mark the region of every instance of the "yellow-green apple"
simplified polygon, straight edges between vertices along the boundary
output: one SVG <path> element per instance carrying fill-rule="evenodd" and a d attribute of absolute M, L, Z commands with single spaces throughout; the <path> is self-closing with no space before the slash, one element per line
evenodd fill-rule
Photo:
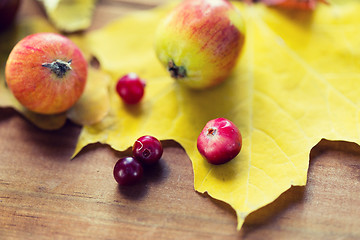
<path fill-rule="evenodd" d="M 13 94 L 20 103 L 31 111 L 43 114 L 52 114 L 64 112 L 74 105 L 83 93 L 86 84 L 87 76 L 87 63 L 80 49 L 69 39 L 62 35 L 54 33 L 36 33 L 28 36 L 18 42 L 12 50 L 9 56 L 6 64 L 5 73 L 6 81 Z"/>
<path fill-rule="evenodd" d="M 242 16 L 238 9 L 233 6 L 228 0 L 185 0 L 172 10 L 169 14 L 158 27 L 155 39 L 155 48 L 156 54 L 160 61 L 168 70 L 172 77 L 188 87 L 196 89 L 202 89 L 217 85 L 227 79 L 236 63 L 244 44 L 245 34 L 245 24 Z"/>

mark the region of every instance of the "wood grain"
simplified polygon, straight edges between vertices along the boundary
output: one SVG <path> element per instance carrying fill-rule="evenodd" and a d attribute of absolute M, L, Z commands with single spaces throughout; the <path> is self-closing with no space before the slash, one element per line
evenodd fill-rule
<path fill-rule="evenodd" d="M 159 165 L 154 169 L 148 171 L 143 182 L 133 187 L 119 188 L 111 175 L 116 159 L 127 154 L 114 151 L 107 146 L 96 144 L 86 147 L 74 160 L 70 160 L 81 128 L 69 122 L 62 129 L 55 131 L 43 131 L 38 129 L 11 109 L 0 109 L 0 239 L 168 239 L 360 239 L 360 149 L 356 144 L 323 141 L 312 150 L 308 182 L 307 187 L 294 187 L 282 195 L 274 202 L 250 215 L 241 231 L 236 231 L 236 217 L 234 211 L 227 205 L 195 192 L 193 188 L 193 174 L 190 160 L 182 148 L 176 143 L 171 141 L 165 142 L 165 151 Z M 98 28 L 115 18 L 137 9 L 147 9 L 166 1 L 159 0 L 147 1 L 109 1 L 100 1 L 94 16 L 93 28 Z M 43 14 L 38 5 L 31 1 L 24 1 L 19 17 L 34 14 Z"/>

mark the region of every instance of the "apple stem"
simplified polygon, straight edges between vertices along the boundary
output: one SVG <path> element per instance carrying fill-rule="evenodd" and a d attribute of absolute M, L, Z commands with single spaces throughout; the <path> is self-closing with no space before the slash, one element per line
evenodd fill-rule
<path fill-rule="evenodd" d="M 72 61 L 73 60 L 69 60 L 68 62 L 61 60 L 57 59 L 51 63 L 43 63 L 42 66 L 45 67 L 49 68 L 50 70 L 56 74 L 58 78 L 62 78 L 68 71 L 72 69 L 70 65 L 71 65 Z"/>
<path fill-rule="evenodd" d="M 178 78 L 182 78 L 186 77 L 186 69 L 182 66 L 177 66 L 172 59 L 168 63 L 168 70 L 173 78 L 177 79 Z"/>

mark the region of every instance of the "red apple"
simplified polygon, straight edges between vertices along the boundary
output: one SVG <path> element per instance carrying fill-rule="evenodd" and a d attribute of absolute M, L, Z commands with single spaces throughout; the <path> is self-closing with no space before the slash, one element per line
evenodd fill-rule
<path fill-rule="evenodd" d="M 3 30 L 9 27 L 13 22 L 15 18 L 17 12 L 19 8 L 20 0 L 0 0 L 0 30 Z"/>
<path fill-rule="evenodd" d="M 14 95 L 20 103 L 31 111 L 43 114 L 52 114 L 64 112 L 74 105 L 84 91 L 87 77 L 87 63 L 81 51 L 71 40 L 64 36 L 53 33 L 38 33 L 26 37 L 16 44 L 9 56 L 5 67 L 6 82 Z"/>
<path fill-rule="evenodd" d="M 239 153 L 241 149 L 242 145 L 242 137 L 240 132 L 236 125 L 229 120 L 224 118 L 217 118 L 209 121 L 205 126 L 197 139 L 197 147 L 200 153 L 209 163 L 218 165 L 225 163 L 231 160 L 236 157 Z"/>
<path fill-rule="evenodd" d="M 159 26 L 156 34 L 155 45 L 156 54 L 161 63 L 166 67 L 172 77 L 181 83 L 189 87 L 197 89 L 202 89 L 216 85 L 224 81 L 229 75 L 236 64 L 239 55 L 244 45 L 245 33 L 245 25 L 241 13 L 227 0 L 185 0 L 172 10 Z"/>

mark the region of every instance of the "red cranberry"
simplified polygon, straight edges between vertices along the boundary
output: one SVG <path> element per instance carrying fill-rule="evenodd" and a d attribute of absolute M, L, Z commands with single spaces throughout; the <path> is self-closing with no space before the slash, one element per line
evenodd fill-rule
<path fill-rule="evenodd" d="M 209 121 L 204 128 L 200 134 L 197 140 L 197 147 L 202 156 L 210 163 L 216 165 L 225 163 L 236 157 L 240 151 L 242 146 L 242 137 L 240 132 L 238 128 L 230 121 L 224 118 L 218 118 Z"/>
<path fill-rule="evenodd" d="M 119 79 L 116 86 L 116 90 L 125 103 L 130 104 L 137 104 L 142 99 L 144 94 L 145 82 L 139 78 L 137 74 L 133 73 L 129 73 Z"/>
<path fill-rule="evenodd" d="M 135 158 L 131 157 L 125 157 L 120 159 L 119 159 L 115 165 L 113 172 L 114 177 L 116 181 L 118 184 L 123 185 L 130 185 L 134 184 L 138 182 L 142 179 L 143 175 L 143 168 L 141 165 Z"/>
<path fill-rule="evenodd" d="M 133 156 L 141 162 L 145 164 L 150 165 L 155 163 L 159 161 L 163 153 L 163 150 L 161 142 L 156 138 L 152 136 L 147 135 L 141 137 L 137 139 L 133 146 L 132 153 L 133 151 Z"/>

